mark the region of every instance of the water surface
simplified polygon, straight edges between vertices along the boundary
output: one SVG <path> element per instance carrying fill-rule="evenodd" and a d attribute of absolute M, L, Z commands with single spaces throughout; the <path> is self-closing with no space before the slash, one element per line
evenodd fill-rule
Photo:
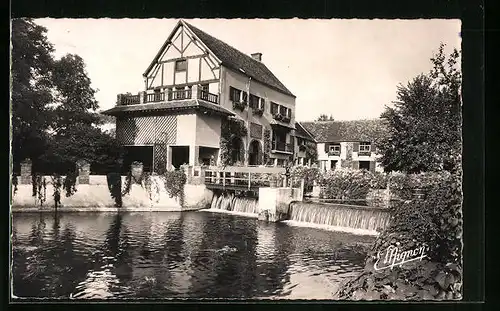
<path fill-rule="evenodd" d="M 371 237 L 277 224 L 260 222 L 256 219 L 232 215 L 206 212 L 186 212 L 182 213 L 69 213 L 56 215 L 52 214 L 14 214 L 12 222 L 13 294 L 18 297 L 39 297 L 84 299 L 123 298 L 232 298 L 331 299 L 340 281 L 359 272 L 364 264 L 364 256 L 359 250 L 359 244 L 367 245 L 373 241 Z"/>

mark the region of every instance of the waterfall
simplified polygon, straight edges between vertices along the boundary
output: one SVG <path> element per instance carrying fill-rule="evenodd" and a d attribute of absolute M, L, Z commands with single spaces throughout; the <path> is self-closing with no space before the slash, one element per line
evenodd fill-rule
<path fill-rule="evenodd" d="M 212 200 L 211 205 L 209 210 L 215 212 L 225 212 L 244 215 L 248 216 L 257 217 L 258 211 L 258 201 L 256 198 L 235 196 L 234 194 L 219 194 L 221 195 L 214 194 Z"/>
<path fill-rule="evenodd" d="M 378 231 L 384 229 L 388 224 L 390 217 L 389 211 L 382 208 L 337 204 L 328 204 L 304 202 L 293 202 L 290 206 L 290 221 L 287 222 L 294 225 L 301 225 L 354 233 L 374 235 L 378 234 Z"/>

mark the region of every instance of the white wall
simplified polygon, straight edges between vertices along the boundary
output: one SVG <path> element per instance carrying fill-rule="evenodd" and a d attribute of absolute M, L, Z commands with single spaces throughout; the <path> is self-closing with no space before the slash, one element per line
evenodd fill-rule
<path fill-rule="evenodd" d="M 217 116 L 211 116 L 202 114 L 198 114 L 198 117 L 196 121 L 196 145 L 207 147 L 220 148 L 221 123 L 221 118 Z"/>
<path fill-rule="evenodd" d="M 176 145 L 185 146 L 190 146 L 196 144 L 196 113 L 190 114 L 183 114 L 177 115 L 177 130 Z"/>

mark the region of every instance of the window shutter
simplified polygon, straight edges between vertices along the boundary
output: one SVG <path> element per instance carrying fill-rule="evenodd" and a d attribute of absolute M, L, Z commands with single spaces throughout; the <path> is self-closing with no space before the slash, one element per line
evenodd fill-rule
<path fill-rule="evenodd" d="M 354 142 L 353 145 L 353 151 L 355 152 L 359 152 L 359 147 L 360 143 L 358 142 Z"/>
<path fill-rule="evenodd" d="M 329 146 L 331 146 L 327 143 L 325 143 L 325 149 L 324 149 L 326 154 L 327 153 L 329 152 Z"/>
<path fill-rule="evenodd" d="M 375 161 L 370 161 L 370 166 L 369 170 L 370 172 L 375 173 L 375 168 L 376 164 L 375 166 Z"/>

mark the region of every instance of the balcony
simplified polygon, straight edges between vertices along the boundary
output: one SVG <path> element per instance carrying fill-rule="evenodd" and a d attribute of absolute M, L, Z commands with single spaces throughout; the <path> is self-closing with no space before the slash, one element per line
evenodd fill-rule
<path fill-rule="evenodd" d="M 340 150 L 331 150 L 328 152 L 328 156 L 340 156 Z"/>
<path fill-rule="evenodd" d="M 203 90 L 193 87 L 193 89 L 175 90 L 171 90 L 159 92 L 150 93 L 142 92 L 137 95 L 127 94 L 119 94 L 117 97 L 117 105 L 133 105 L 151 103 L 165 102 L 182 100 L 193 99 L 199 99 L 216 104 L 218 104 L 219 100 L 219 95 L 210 93 L 207 91 Z M 196 96 L 192 96 L 194 92 Z"/>
<path fill-rule="evenodd" d="M 293 145 L 289 143 L 277 141 L 272 141 L 271 151 L 273 152 L 277 152 L 293 154 Z"/>
<path fill-rule="evenodd" d="M 371 156 L 371 151 L 359 151 L 358 154 L 358 156 Z"/>

